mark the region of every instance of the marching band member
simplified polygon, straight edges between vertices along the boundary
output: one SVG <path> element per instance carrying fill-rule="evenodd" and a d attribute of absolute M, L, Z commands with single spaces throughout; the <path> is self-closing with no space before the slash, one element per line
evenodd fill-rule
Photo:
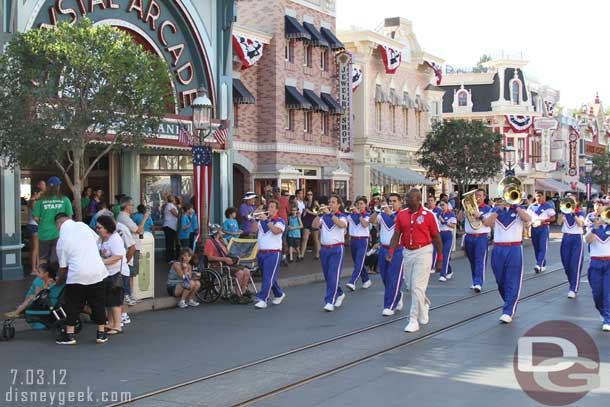
<path fill-rule="evenodd" d="M 575 298 L 579 288 L 583 261 L 584 245 L 582 236 L 584 223 L 584 214 L 580 208 L 576 207 L 572 213 L 565 214 L 559 213 L 558 224 L 562 226 L 562 231 L 563 235 L 560 249 L 561 261 L 568 279 L 569 285 L 569 289 L 568 298 L 572 299 Z"/>
<path fill-rule="evenodd" d="M 590 251 L 591 257 L 588 272 L 588 280 L 591 287 L 595 306 L 599 312 L 603 320 L 602 331 L 610 331 L 610 225 L 599 218 L 591 226 L 585 236 L 585 240 L 590 246 Z"/>
<path fill-rule="evenodd" d="M 542 191 L 537 191 L 535 195 L 535 201 L 529 206 L 528 210 L 532 216 L 534 221 L 532 224 L 531 237 L 532 243 L 534 248 L 534 252 L 536 260 L 536 264 L 533 269 L 537 274 L 546 270 L 546 252 L 548 247 L 550 224 L 556 214 L 553 203 L 545 202 Z"/>
<path fill-rule="evenodd" d="M 586 215 L 585 222 L 585 227 L 590 228 L 596 221 L 601 215 L 603 207 L 604 207 L 603 200 L 601 199 L 596 199 L 594 203 L 593 212 L 591 212 Z"/>
<path fill-rule="evenodd" d="M 387 259 L 391 242 L 395 227 L 396 218 L 402 207 L 402 200 L 399 194 L 395 193 L 390 193 L 389 198 L 390 206 L 384 207 L 380 213 L 374 213 L 369 220 L 373 224 L 379 225 L 379 238 L 381 245 L 378 255 L 378 269 L 383 283 L 385 287 L 383 316 L 390 316 L 394 314 L 395 310 L 401 311 L 403 307 L 402 293 L 401 291 L 403 276 L 403 257 L 402 248 L 398 247 L 393 256 L 390 264 Z"/>
<path fill-rule="evenodd" d="M 471 289 L 475 290 L 475 292 L 480 293 L 485 280 L 486 260 L 488 249 L 488 238 L 491 228 L 484 225 L 478 229 L 474 229 L 465 215 L 463 209 L 459 213 L 457 217 L 459 221 L 465 220 L 465 230 L 466 234 L 464 240 L 464 250 L 468 258 L 471 267 L 472 281 Z M 475 193 L 475 197 L 482 220 L 489 216 L 491 212 L 491 207 L 485 204 L 486 192 L 479 188 Z"/>
<path fill-rule="evenodd" d="M 501 202 L 493 208 L 491 214 L 484 220 L 485 226 L 494 227 L 494 245 L 491 257 L 491 264 L 500 294 L 504 302 L 503 313 L 499 320 L 504 323 L 512 323 L 520 293 L 523 273 L 523 252 L 522 243 L 524 223 L 530 222 L 531 218 L 524 206 L 516 205 L 510 205 L 505 202 Z"/>
<path fill-rule="evenodd" d="M 439 281 L 444 282 L 451 279 L 453 276 L 453 272 L 450 263 L 451 252 L 453 245 L 453 234 L 457 224 L 457 218 L 450 208 L 447 200 L 443 199 L 440 203 L 441 212 L 437 215 L 439 223 L 442 243 L 443 248 L 441 277 L 439 277 Z"/>
<path fill-rule="evenodd" d="M 287 295 L 281 290 L 277 281 L 282 255 L 282 236 L 286 226 L 284 221 L 279 215 L 279 202 L 274 199 L 268 199 L 267 204 L 268 216 L 264 213 L 259 214 L 256 219 L 255 229 L 258 229 L 258 244 L 259 248 L 257 258 L 262 274 L 261 290 L 256 295 L 257 300 L 255 307 L 261 309 L 267 308 L 267 303 L 272 290 L 274 297 L 272 304 L 279 305 Z"/>
<path fill-rule="evenodd" d="M 426 296 L 426 290 L 429 282 L 432 247 L 432 242 L 437 250 L 437 271 L 440 271 L 443 258 L 442 251 L 442 243 L 438 223 L 435 216 L 432 212 L 421 205 L 421 192 L 416 189 L 411 189 L 407 195 L 407 208 L 399 213 L 396 220 L 395 229 L 391 242 L 387 260 L 391 263 L 396 250 L 399 246 L 403 247 L 403 270 L 410 280 L 410 288 L 412 292 L 412 297 L 409 322 L 404 329 L 405 332 L 417 332 L 420 328 L 420 324 L 424 325 L 429 322 L 429 306 L 430 302 Z"/>
<path fill-rule="evenodd" d="M 435 198 L 434 195 L 430 195 L 427 200 L 426 207 L 428 209 L 433 212 L 433 213 L 438 219 L 438 216 L 442 213 L 442 209 L 438 206 Z M 432 274 L 434 274 L 436 270 L 436 259 L 437 255 L 436 250 L 433 246 L 432 261 L 430 272 Z"/>
<path fill-rule="evenodd" d="M 324 310 L 330 312 L 334 311 L 335 307 L 340 307 L 345 299 L 345 295 L 342 290 L 339 283 L 344 257 L 344 248 L 345 234 L 347 226 L 347 218 L 345 214 L 342 210 L 342 202 L 340 196 L 334 195 L 329 199 L 329 206 L 320 209 L 322 216 L 317 217 L 311 225 L 315 228 L 320 228 L 321 234 L 321 247 L 320 256 L 323 272 L 326 282 L 326 293 Z"/>
<path fill-rule="evenodd" d="M 367 210 L 367 199 L 364 197 L 358 197 L 354 204 L 352 213 L 347 216 L 349 228 L 351 257 L 354 263 L 354 269 L 350 281 L 345 285 L 353 292 L 356 288 L 356 283 L 359 277 L 363 280 L 362 288 L 366 289 L 370 287 L 372 283 L 369 277 L 365 264 L 364 264 L 370 236 L 369 227 L 369 220 L 370 216 Z"/>

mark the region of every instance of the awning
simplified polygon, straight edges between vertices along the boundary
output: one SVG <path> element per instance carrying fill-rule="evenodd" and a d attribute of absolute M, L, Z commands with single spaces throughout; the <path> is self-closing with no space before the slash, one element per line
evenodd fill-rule
<path fill-rule="evenodd" d="M 402 104 L 400 99 L 395 89 L 391 88 L 389 94 L 389 103 L 395 106 L 399 106 Z"/>
<path fill-rule="evenodd" d="M 313 24 L 304 21 L 303 26 L 310 35 L 311 37 L 311 43 L 316 46 L 327 47 L 329 47 L 329 43 L 317 29 Z"/>
<path fill-rule="evenodd" d="M 237 104 L 254 104 L 256 100 L 254 96 L 250 92 L 241 81 L 240 79 L 233 78 L 233 102 Z"/>
<path fill-rule="evenodd" d="M 285 15 L 285 37 L 289 39 L 306 40 L 311 40 L 311 36 L 299 22 L 293 17 Z"/>
<path fill-rule="evenodd" d="M 371 182 L 375 185 L 388 185 L 392 184 L 401 185 L 435 185 L 439 183 L 437 181 L 429 179 L 417 172 L 406 168 L 393 168 L 376 165 L 372 165 L 371 168 Z"/>
<path fill-rule="evenodd" d="M 385 103 L 389 102 L 389 98 L 385 93 L 383 90 L 381 85 L 376 85 L 374 99 L 375 103 Z"/>
<path fill-rule="evenodd" d="M 416 95 L 415 100 L 415 108 L 418 110 L 426 112 L 430 110 L 427 102 L 422 99 L 420 95 Z"/>
<path fill-rule="evenodd" d="M 323 27 L 321 27 L 321 32 L 322 34 L 326 39 L 330 45 L 331 48 L 335 50 L 340 49 L 344 49 L 345 47 L 343 43 L 338 39 L 330 29 Z"/>
<path fill-rule="evenodd" d="M 303 92 L 304 97 L 310 102 L 314 111 L 319 111 L 328 112 L 329 110 L 328 106 L 325 104 L 315 92 L 309 89 L 304 89 Z"/>
<path fill-rule="evenodd" d="M 322 99 L 329 108 L 330 112 L 331 113 L 335 114 L 339 114 L 343 113 L 343 110 L 341 106 L 338 101 L 335 100 L 332 95 L 324 92 L 320 94 Z"/>
<path fill-rule="evenodd" d="M 413 100 L 410 97 L 408 93 L 409 92 L 403 92 L 403 97 L 402 106 L 406 108 L 415 108 L 415 104 Z"/>
<path fill-rule="evenodd" d="M 306 100 L 294 86 L 285 86 L 285 101 L 287 109 L 299 109 L 308 110 L 312 109 L 311 103 Z"/>
<path fill-rule="evenodd" d="M 535 179 L 535 189 L 540 190 L 547 191 L 551 191 L 561 193 L 572 191 L 572 188 L 568 185 L 554 179 Z"/>
<path fill-rule="evenodd" d="M 599 193 L 601 186 L 596 184 L 593 184 L 591 187 L 591 193 L 594 194 L 599 194 Z M 578 182 L 578 188 L 577 186 L 578 192 L 580 192 L 586 193 L 586 184 L 581 182 Z"/>

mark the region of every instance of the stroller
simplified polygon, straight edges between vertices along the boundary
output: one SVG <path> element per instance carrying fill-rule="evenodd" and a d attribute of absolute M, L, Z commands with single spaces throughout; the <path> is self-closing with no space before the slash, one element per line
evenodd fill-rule
<path fill-rule="evenodd" d="M 64 331 L 66 326 L 66 314 L 63 308 L 64 302 L 64 285 L 55 286 L 40 291 L 26 309 L 24 317 L 26 322 L 32 329 L 39 330 L 51 330 L 55 337 L 59 337 Z M 14 319 L 9 319 L 4 321 L 2 330 L 1 339 L 6 340 L 14 339 L 15 334 Z M 81 322 L 78 318 L 74 329 L 77 334 L 81 329 Z"/>

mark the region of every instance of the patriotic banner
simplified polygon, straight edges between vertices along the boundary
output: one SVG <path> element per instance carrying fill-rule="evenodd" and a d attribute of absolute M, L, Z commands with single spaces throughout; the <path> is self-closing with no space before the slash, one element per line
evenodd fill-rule
<path fill-rule="evenodd" d="M 379 45 L 378 47 L 382 57 L 385 66 L 385 70 L 387 74 L 394 74 L 400 65 L 401 63 L 401 51 L 387 46 Z"/>
<path fill-rule="evenodd" d="M 354 65 L 352 65 L 352 92 L 355 92 L 358 87 L 363 81 L 363 77 L 362 70 Z"/>
<path fill-rule="evenodd" d="M 592 119 L 588 121 L 590 122 L 589 123 L 588 127 L 593 136 L 593 137 L 597 137 L 599 132 L 599 131 L 596 119 Z"/>
<path fill-rule="evenodd" d="M 227 127 L 221 127 L 223 128 L 218 128 L 214 133 L 213 135 L 216 141 L 220 144 L 224 146 L 227 143 L 229 130 Z"/>
<path fill-rule="evenodd" d="M 544 103 L 546 110 L 547 115 L 550 117 L 552 117 L 554 113 L 555 103 L 549 100 L 545 100 Z"/>
<path fill-rule="evenodd" d="M 506 120 L 513 132 L 518 133 L 524 133 L 528 132 L 532 125 L 534 121 L 532 116 L 515 115 L 506 115 Z"/>
<path fill-rule="evenodd" d="M 209 225 L 210 219 L 211 197 L 212 183 L 212 165 L 213 157 L 212 148 L 208 146 L 194 146 L 192 149 L 193 165 L 193 180 L 195 197 L 194 198 L 194 206 L 196 213 L 198 222 L 200 226 L 196 239 L 197 243 L 201 241 L 201 234 L 203 230 L 208 229 L 203 226 Z M 205 222 L 204 221 L 204 213 L 206 213 Z"/>
<path fill-rule="evenodd" d="M 186 126 L 187 125 L 180 125 L 180 128 L 178 138 L 179 143 L 184 145 L 191 146 L 194 144 L 193 141 L 193 137 L 189 132 Z"/>
<path fill-rule="evenodd" d="M 246 69 L 257 63 L 263 55 L 264 44 L 259 41 L 233 34 L 232 40 L 234 49 L 236 52 L 242 64 L 242 69 Z"/>
<path fill-rule="evenodd" d="M 423 62 L 431 68 L 432 68 L 434 72 L 437 79 L 436 83 L 437 87 L 441 83 L 442 79 L 442 67 L 434 62 L 432 61 L 425 61 Z"/>

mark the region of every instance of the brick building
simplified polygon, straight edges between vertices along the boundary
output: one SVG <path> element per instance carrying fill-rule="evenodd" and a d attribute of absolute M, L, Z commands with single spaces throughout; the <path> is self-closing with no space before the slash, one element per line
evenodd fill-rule
<path fill-rule="evenodd" d="M 253 190 L 260 194 L 266 185 L 278 186 L 292 194 L 298 188 L 312 189 L 317 196 L 328 195 L 334 191 L 345 197 L 351 196 L 352 153 L 338 151 L 338 115 L 341 111 L 337 99 L 338 88 L 336 54 L 344 46 L 335 36 L 335 1 L 319 0 L 273 0 L 262 2 L 254 0 L 238 1 L 238 15 L 233 34 L 264 44 L 262 57 L 252 66 L 246 69 L 239 57 L 235 56 L 233 63 L 234 92 L 233 119 L 234 134 L 233 139 L 233 194 L 235 203 L 239 203 L 244 191 Z"/>
<path fill-rule="evenodd" d="M 378 187 L 382 193 L 394 192 L 405 193 L 408 186 L 431 186 L 439 183 L 425 178 L 424 171 L 416 161 L 416 152 L 430 130 L 432 120 L 440 120 L 443 90 L 436 86 L 436 77 L 431 63 L 441 66 L 443 60 L 423 51 L 417 40 L 410 21 L 397 17 L 385 19 L 382 29 L 374 31 L 355 28 L 338 34 L 348 50 L 353 54 L 355 67 L 362 72 L 362 81 L 353 94 L 354 128 L 354 180 L 354 194 L 370 196 L 372 187 Z M 392 72 L 388 72 L 382 53 L 384 47 L 400 52 L 401 63 Z"/>

